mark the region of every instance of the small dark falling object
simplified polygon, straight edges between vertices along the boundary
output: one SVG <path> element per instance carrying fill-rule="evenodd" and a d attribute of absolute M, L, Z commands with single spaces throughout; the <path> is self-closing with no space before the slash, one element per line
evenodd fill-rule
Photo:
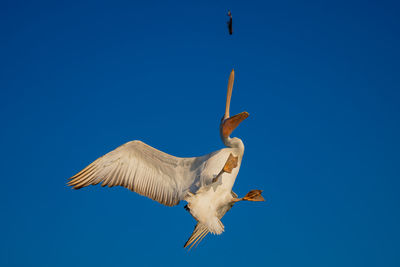
<path fill-rule="evenodd" d="M 228 14 L 227 14 L 230 18 L 228 22 L 227 21 L 229 32 L 229 33 L 231 36 L 233 32 L 232 23 L 232 18 L 231 11 L 228 11 Z"/>

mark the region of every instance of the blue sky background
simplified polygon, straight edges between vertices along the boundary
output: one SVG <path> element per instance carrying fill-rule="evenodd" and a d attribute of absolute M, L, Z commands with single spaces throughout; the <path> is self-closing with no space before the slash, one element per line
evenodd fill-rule
<path fill-rule="evenodd" d="M 247 266 L 400 266 L 400 195 L 400 140 L 400 70 L 399 3 L 387 1 L 283 1 L 109 1 L 2 1 L 0 5 L 0 58 L 1 184 L 0 191 L 1 211 L 0 266 Z M 198 156 L 220 149 L 223 145 L 219 138 L 219 123 L 223 114 L 227 80 L 232 67 L 237 72 L 231 107 L 232 114 L 247 110 L 251 115 L 234 133 L 245 142 L 246 151 L 234 191 L 242 196 L 252 189 L 263 189 L 268 203 L 239 203 L 223 219 L 226 232 L 221 236 L 209 236 L 194 250 L 189 253 L 182 248 L 196 222 L 183 208 L 183 203 L 171 209 L 122 188 L 105 189 L 98 186 L 75 191 L 65 186 L 66 180 L 92 161 L 127 141 L 138 139 L 175 156 Z M 228 8 L 232 10 L 235 34 L 229 37 L 226 26 Z"/>

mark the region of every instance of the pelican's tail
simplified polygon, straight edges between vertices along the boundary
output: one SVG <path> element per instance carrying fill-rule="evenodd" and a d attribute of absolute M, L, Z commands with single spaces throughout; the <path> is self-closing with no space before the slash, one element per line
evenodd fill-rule
<path fill-rule="evenodd" d="M 189 238 L 187 242 L 185 243 L 184 248 L 191 246 L 187 249 L 190 250 L 196 243 L 196 248 L 201 241 L 209 232 L 208 228 L 203 224 L 199 222 L 196 225 L 194 230 L 192 234 Z"/>
<path fill-rule="evenodd" d="M 262 192 L 262 190 L 252 190 L 246 194 L 243 198 L 242 200 L 251 201 L 265 201 L 261 194 Z"/>

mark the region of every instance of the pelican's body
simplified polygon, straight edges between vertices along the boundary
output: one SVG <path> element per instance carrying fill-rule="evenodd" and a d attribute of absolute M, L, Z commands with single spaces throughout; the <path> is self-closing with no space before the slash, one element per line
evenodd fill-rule
<path fill-rule="evenodd" d="M 185 207 L 198 222 L 192 235 L 186 243 L 185 247 L 191 244 L 191 248 L 194 244 L 198 243 L 210 232 L 214 234 L 221 234 L 224 230 L 224 226 L 220 220 L 235 203 L 242 200 L 263 201 L 260 190 L 250 191 L 244 198 L 240 198 L 231 190 L 239 171 L 244 152 L 243 142 L 237 138 L 230 138 L 229 136 L 239 123 L 248 117 L 248 112 L 243 112 L 232 117 L 229 116 L 229 108 L 234 76 L 233 70 L 228 81 L 228 90 L 225 114 L 221 122 L 220 132 L 222 140 L 227 147 L 217 151 L 200 157 L 186 158 L 175 157 L 160 151 L 140 141 L 131 141 L 102 156 L 71 178 L 69 185 L 76 189 L 100 183 L 104 186 L 122 186 L 168 206 L 173 206 L 184 200 L 189 203 Z"/>
<path fill-rule="evenodd" d="M 224 229 L 223 225 L 219 221 L 231 206 L 237 196 L 231 191 L 239 171 L 244 151 L 244 147 L 242 143 L 240 147 L 225 148 L 213 153 L 206 155 L 210 158 L 204 163 L 204 168 L 201 175 L 206 182 L 193 194 L 187 194 L 184 200 L 188 202 L 187 208 L 193 217 L 208 228 L 210 232 L 217 234 L 221 234 Z M 221 176 L 218 181 L 212 181 L 224 166 L 231 154 L 238 158 L 237 167 L 233 169 L 231 173 L 224 172 Z"/>

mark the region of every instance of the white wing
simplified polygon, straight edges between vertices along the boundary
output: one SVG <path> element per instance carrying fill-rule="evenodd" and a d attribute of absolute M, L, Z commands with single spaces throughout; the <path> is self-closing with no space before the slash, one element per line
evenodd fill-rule
<path fill-rule="evenodd" d="M 177 205 L 185 196 L 187 191 L 193 191 L 204 183 L 209 183 L 213 177 L 206 177 L 201 175 L 207 160 L 216 153 L 212 153 L 201 157 L 185 158 L 180 158 L 169 155 L 154 148 L 140 141 L 131 141 L 119 147 L 105 155 L 99 158 L 77 174 L 70 178 L 69 185 L 76 189 L 91 185 L 95 185 L 102 182 L 102 186 L 122 186 L 140 194 L 146 196 L 163 204 L 169 206 Z"/>

